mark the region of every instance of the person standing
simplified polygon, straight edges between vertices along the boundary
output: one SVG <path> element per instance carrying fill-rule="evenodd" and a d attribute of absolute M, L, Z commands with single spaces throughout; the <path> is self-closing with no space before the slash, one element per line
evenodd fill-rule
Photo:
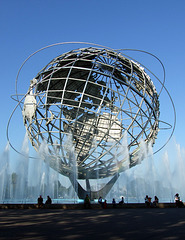
<path fill-rule="evenodd" d="M 145 203 L 148 208 L 150 205 L 149 198 L 147 194 L 145 198 Z"/>
<path fill-rule="evenodd" d="M 107 203 L 106 198 L 103 203 L 103 209 L 107 209 Z"/>
<path fill-rule="evenodd" d="M 116 203 L 115 198 L 113 198 L 112 203 L 113 208 L 116 208 Z"/>
<path fill-rule="evenodd" d="M 87 193 L 86 196 L 84 200 L 84 208 L 91 208 L 90 199 Z"/>
<path fill-rule="evenodd" d="M 41 195 L 40 195 L 38 199 L 38 206 L 40 209 L 43 205 L 43 199 Z"/>

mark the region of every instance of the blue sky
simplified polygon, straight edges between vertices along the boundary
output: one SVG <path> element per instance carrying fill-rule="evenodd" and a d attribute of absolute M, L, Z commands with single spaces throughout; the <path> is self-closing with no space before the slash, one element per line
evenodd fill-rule
<path fill-rule="evenodd" d="M 150 52 L 155 55 L 163 62 L 166 72 L 166 86 L 172 97 L 176 108 L 177 118 L 176 128 L 174 134 L 176 141 L 183 149 L 185 145 L 184 137 L 185 133 L 185 111 L 184 107 L 185 97 L 184 91 L 185 87 L 184 75 L 185 61 L 185 0 L 120 0 L 59 0 L 0 0 L 0 58 L 1 80 L 0 96 L 1 106 L 0 135 L 0 153 L 4 150 L 7 142 L 6 133 L 6 126 L 12 111 L 16 104 L 10 97 L 15 91 L 15 82 L 17 73 L 24 60 L 31 54 L 41 48 L 54 43 L 75 41 L 90 42 L 99 44 L 116 49 L 124 48 L 139 49 Z M 34 58 L 26 65 L 22 75 L 21 84 L 25 90 L 28 88 L 30 79 L 53 58 L 65 51 L 65 47 L 60 46 L 50 49 Z M 21 118 L 21 113 L 19 110 L 11 124 L 11 137 L 12 142 L 21 142 L 22 136 L 23 122 Z M 172 118 L 170 101 L 164 98 L 164 110 L 166 117 Z M 154 72 L 159 70 L 154 65 Z M 169 144 L 168 148 L 172 145 L 173 139 Z M 147 57 L 144 57 L 145 61 L 149 61 Z"/>

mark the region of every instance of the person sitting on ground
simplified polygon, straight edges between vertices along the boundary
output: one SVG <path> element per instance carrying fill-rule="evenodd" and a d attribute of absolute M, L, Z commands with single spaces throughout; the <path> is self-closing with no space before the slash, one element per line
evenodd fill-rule
<path fill-rule="evenodd" d="M 52 201 L 50 197 L 48 196 L 47 195 L 47 199 L 45 203 L 46 204 L 52 204 Z"/>
<path fill-rule="evenodd" d="M 121 202 L 120 200 L 119 205 L 123 205 L 124 203 L 124 198 L 122 196 Z"/>
<path fill-rule="evenodd" d="M 39 208 L 43 206 L 43 199 L 41 195 L 40 195 L 38 199 L 38 206 Z"/>
<path fill-rule="evenodd" d="M 181 202 L 180 197 L 178 193 L 176 193 L 175 198 L 176 207 L 180 208 L 183 207 L 184 207 L 184 205 L 182 201 Z"/>
<path fill-rule="evenodd" d="M 84 200 L 84 208 L 91 208 L 90 199 L 87 193 L 86 196 Z"/>

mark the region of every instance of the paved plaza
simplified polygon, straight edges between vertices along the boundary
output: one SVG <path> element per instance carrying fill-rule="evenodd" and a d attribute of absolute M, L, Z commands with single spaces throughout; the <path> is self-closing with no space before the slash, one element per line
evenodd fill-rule
<path fill-rule="evenodd" d="M 0 209 L 0 239 L 87 239 L 85 240 L 94 239 L 108 239 L 112 240 L 117 239 L 145 239 L 149 240 L 154 239 L 185 239 L 185 208 L 159 208 L 155 209 L 151 208 L 151 209 L 77 209 L 16 209 Z"/>

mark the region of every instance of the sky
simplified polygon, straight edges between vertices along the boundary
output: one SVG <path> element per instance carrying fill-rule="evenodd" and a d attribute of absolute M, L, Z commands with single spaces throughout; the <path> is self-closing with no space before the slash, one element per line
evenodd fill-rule
<path fill-rule="evenodd" d="M 33 53 L 39 49 L 52 44 L 64 42 L 87 42 L 94 43 L 109 47 L 113 49 L 138 49 L 152 53 L 160 59 L 164 65 L 166 74 L 166 81 L 165 86 L 169 92 L 173 100 L 176 111 L 176 127 L 172 138 L 169 143 L 161 152 L 168 150 L 175 144 L 179 144 L 181 149 L 185 149 L 185 143 L 184 139 L 185 131 L 185 111 L 184 107 L 185 97 L 184 91 L 185 87 L 184 75 L 185 61 L 185 0 L 113 0 L 40 0 L 0 0 L 0 63 L 1 83 L 0 94 L 1 108 L 0 131 L 0 154 L 5 149 L 7 142 L 7 125 L 11 114 L 17 103 L 11 99 L 11 95 L 15 94 L 15 89 L 16 77 L 21 66 L 26 59 Z M 64 46 L 60 45 L 40 52 L 26 63 L 20 77 L 20 90 L 25 91 L 29 88 L 29 82 L 37 73 L 43 67 L 51 60 L 73 46 Z M 20 109 L 16 113 L 10 125 L 10 139 L 19 149 L 23 136 L 24 128 Z M 163 98 L 162 113 L 169 121 L 173 122 L 173 110 L 168 96 Z M 151 62 L 151 67 L 163 79 L 162 71 Z M 143 55 L 138 57 L 142 60 L 143 59 L 150 64 L 149 58 Z M 156 158 L 160 158 L 160 154 L 156 154 Z"/>

